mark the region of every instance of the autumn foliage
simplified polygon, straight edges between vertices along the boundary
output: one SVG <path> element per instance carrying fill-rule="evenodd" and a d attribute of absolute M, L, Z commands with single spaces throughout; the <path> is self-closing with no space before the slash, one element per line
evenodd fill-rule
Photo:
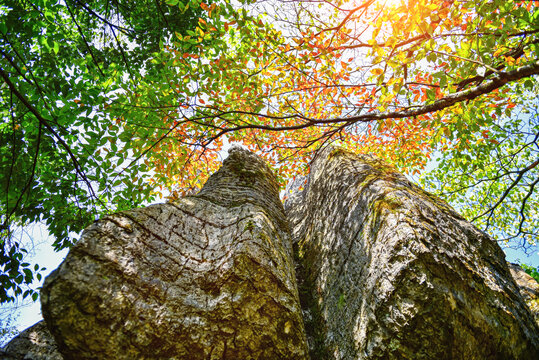
<path fill-rule="evenodd" d="M 487 118 L 463 119 L 460 115 L 469 107 L 480 108 L 493 119 L 515 106 L 514 93 L 496 84 L 492 89 L 477 89 L 491 77 L 532 64 L 537 73 L 535 42 L 532 18 L 537 8 L 534 2 L 502 2 L 410 1 L 397 4 L 372 0 L 363 2 L 346 1 L 274 3 L 274 9 L 263 16 L 265 2 L 234 10 L 227 4 L 199 4 L 208 14 L 188 36 L 177 36 L 156 60 L 164 65 L 178 68 L 178 76 L 167 78 L 166 89 L 153 100 L 159 107 L 152 122 L 159 121 L 172 130 L 152 151 L 160 184 L 190 191 L 204 182 L 200 179 L 215 170 L 216 158 L 224 143 L 238 142 L 262 154 L 275 165 L 284 179 L 305 171 L 305 166 L 316 149 L 332 141 L 361 153 L 375 153 L 405 170 L 418 174 L 436 149 L 453 149 L 473 141 L 484 141 L 485 137 L 475 138 L 493 125 Z M 131 99 L 142 107 L 149 103 L 148 94 L 140 87 L 131 90 Z M 201 161 L 208 166 L 197 170 L 192 165 Z M 466 95 L 454 100 L 455 95 L 467 91 Z"/>
<path fill-rule="evenodd" d="M 537 241 L 539 199 L 535 188 L 539 180 L 539 128 L 537 78 L 539 71 L 539 1 L 357 0 L 284 1 L 118 0 L 115 7 L 106 0 L 39 1 L 7 0 L 0 8 L 2 100 L 0 132 L 3 175 L 0 179 L 1 233 L 7 263 L 14 265 L 11 280 L 21 278 L 18 243 L 14 241 L 14 230 L 36 222 L 45 222 L 59 249 L 70 245 L 78 232 L 96 217 L 164 197 L 173 198 L 197 191 L 222 160 L 223 151 L 231 142 L 241 144 L 265 157 L 278 171 L 282 184 L 307 171 L 309 162 L 320 148 L 333 143 L 359 153 L 376 154 L 443 196 L 469 218 L 500 240 L 518 239 L 524 247 Z"/>

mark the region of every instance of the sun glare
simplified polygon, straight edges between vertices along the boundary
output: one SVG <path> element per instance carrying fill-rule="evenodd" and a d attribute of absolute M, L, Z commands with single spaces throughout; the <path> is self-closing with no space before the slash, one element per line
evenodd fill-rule
<path fill-rule="evenodd" d="M 394 8 L 401 6 L 404 0 L 377 0 L 379 4 Z"/>

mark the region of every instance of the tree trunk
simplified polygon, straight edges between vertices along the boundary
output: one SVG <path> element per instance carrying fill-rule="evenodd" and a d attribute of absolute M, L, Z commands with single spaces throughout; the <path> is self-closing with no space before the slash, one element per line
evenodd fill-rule
<path fill-rule="evenodd" d="M 160 204 L 108 216 L 88 228 L 57 270 L 46 279 L 41 295 L 43 315 L 65 358 L 74 359 L 306 359 L 307 350 L 295 278 L 289 229 L 278 194 L 278 185 L 272 172 L 258 157 L 244 150 L 234 149 L 220 170 L 212 176 L 198 196 L 186 197 L 175 203 Z"/>
<path fill-rule="evenodd" d="M 516 264 L 508 263 L 509 269 L 513 278 L 519 287 L 520 291 L 534 318 L 537 324 L 539 324 L 539 283 L 532 277 L 525 272 L 520 266 Z"/>
<path fill-rule="evenodd" d="M 40 321 L 22 332 L 8 343 L 4 349 L 0 349 L 0 359 L 5 360 L 61 360 L 63 359 L 62 355 L 58 352 L 57 346 L 44 321 Z"/>
<path fill-rule="evenodd" d="M 495 241 L 474 227 L 445 203 L 412 184 L 404 177 L 374 158 L 354 155 L 339 149 L 327 148 L 312 165 L 305 190 L 285 204 L 293 229 L 293 236 L 299 257 L 298 275 L 312 359 L 538 359 L 538 329 L 510 274 L 502 251 Z"/>
<path fill-rule="evenodd" d="M 212 176 L 198 195 L 167 203 L 108 216 L 89 227 L 61 265 L 46 279 L 41 295 L 44 318 L 64 359 L 308 359 L 363 359 L 539 359 L 538 328 L 511 275 L 498 244 L 470 224 L 445 203 L 422 190 L 378 160 L 331 148 L 322 151 L 312 165 L 305 190 L 295 192 L 286 203 L 287 216 L 279 200 L 277 182 L 271 170 L 254 154 L 234 148 L 220 170 Z M 7 345 L 5 357 L 19 358 Z M 52 360 L 39 356 L 32 359 Z"/>

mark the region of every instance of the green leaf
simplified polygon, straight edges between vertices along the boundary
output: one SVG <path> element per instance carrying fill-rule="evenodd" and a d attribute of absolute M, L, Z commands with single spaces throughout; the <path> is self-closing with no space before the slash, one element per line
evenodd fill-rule
<path fill-rule="evenodd" d="M 526 87 L 528 90 L 532 90 L 534 87 L 534 82 L 530 79 L 526 79 L 524 82 L 525 89 Z"/>

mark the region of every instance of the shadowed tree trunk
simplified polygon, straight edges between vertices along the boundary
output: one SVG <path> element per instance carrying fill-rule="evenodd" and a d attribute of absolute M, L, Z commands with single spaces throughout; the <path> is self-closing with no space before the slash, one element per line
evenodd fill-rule
<path fill-rule="evenodd" d="M 273 172 L 255 155 L 235 147 L 221 169 L 210 178 L 199 194 L 173 202 L 106 216 L 88 228 L 58 269 L 47 278 L 41 294 L 43 313 L 47 325 L 64 359 L 308 359 L 369 359 L 538 359 L 538 328 L 511 275 L 498 244 L 470 224 L 444 202 L 428 194 L 375 158 L 354 155 L 332 147 L 321 152 L 311 167 L 305 190 L 295 192 L 286 203 L 286 216 L 278 195 L 278 186 Z M 10 345 L 27 339 L 16 339 L 4 349 L 4 357 L 17 360 L 25 358 Z M 50 338 L 42 324 L 35 325 L 44 332 L 36 338 Z M 44 355 L 32 359 L 58 360 Z"/>
<path fill-rule="evenodd" d="M 0 349 L 0 359 L 5 360 L 61 360 L 63 359 L 62 355 L 58 352 L 57 346 L 44 321 L 41 321 L 25 330 L 9 342 L 4 349 Z"/>
<path fill-rule="evenodd" d="M 354 155 L 338 149 L 329 148 L 320 154 L 312 165 L 305 190 L 287 202 L 286 207 L 298 253 L 302 304 L 306 313 L 306 324 L 313 359 L 536 359 L 538 355 L 538 329 L 510 274 L 502 251 L 495 241 L 474 227 L 445 203 L 412 184 L 404 177 L 374 158 Z"/>

